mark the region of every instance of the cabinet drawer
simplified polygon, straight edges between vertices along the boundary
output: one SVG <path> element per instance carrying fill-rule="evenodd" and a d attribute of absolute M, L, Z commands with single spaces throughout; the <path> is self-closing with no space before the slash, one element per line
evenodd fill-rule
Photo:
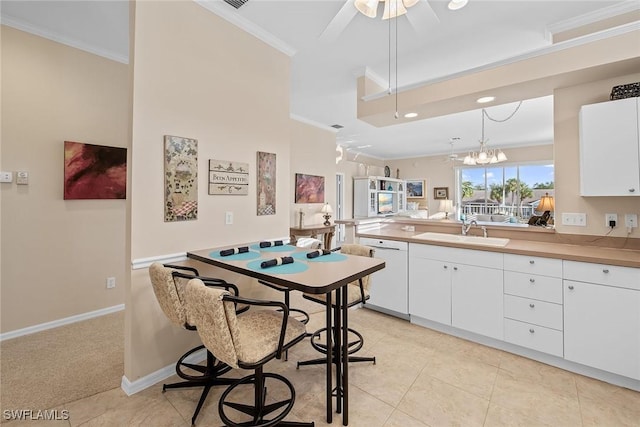
<path fill-rule="evenodd" d="M 518 345 L 560 357 L 563 357 L 563 333 L 560 331 L 509 319 L 504 319 L 504 327 L 505 341 Z"/>
<path fill-rule="evenodd" d="M 631 289 L 640 290 L 640 268 L 625 267 L 570 261 L 563 261 L 564 279 L 592 283 Z"/>
<path fill-rule="evenodd" d="M 431 259 L 466 265 L 499 269 L 503 269 L 503 254 L 501 253 L 479 250 L 445 247 L 436 245 L 409 243 L 409 250 L 410 257 L 417 258 Z"/>
<path fill-rule="evenodd" d="M 504 254 L 504 269 L 506 270 L 534 274 L 562 278 L 562 260 L 558 259 L 547 258 L 509 254 Z"/>
<path fill-rule="evenodd" d="M 558 330 L 562 330 L 563 322 L 562 305 L 508 295 L 504 295 L 504 317 Z"/>
<path fill-rule="evenodd" d="M 513 295 L 561 304 L 563 300 L 562 279 L 558 278 L 508 271 L 504 271 L 504 290 L 505 294 Z"/>

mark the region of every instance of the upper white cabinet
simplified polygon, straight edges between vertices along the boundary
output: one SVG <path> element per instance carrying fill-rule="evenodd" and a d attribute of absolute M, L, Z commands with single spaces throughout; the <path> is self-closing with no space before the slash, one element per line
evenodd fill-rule
<path fill-rule="evenodd" d="M 581 106 L 580 115 L 580 162 L 581 196 L 640 196 L 640 144 L 639 129 L 640 117 L 638 105 L 639 98 L 629 98 L 613 101 Z"/>
<path fill-rule="evenodd" d="M 353 212 L 354 218 L 392 215 L 406 210 L 406 182 L 402 180 L 386 177 L 368 176 L 370 177 L 354 177 L 353 199 Z"/>

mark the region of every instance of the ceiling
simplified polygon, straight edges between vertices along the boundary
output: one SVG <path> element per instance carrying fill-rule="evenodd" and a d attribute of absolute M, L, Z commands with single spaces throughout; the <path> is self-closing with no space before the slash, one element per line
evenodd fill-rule
<path fill-rule="evenodd" d="M 551 30 L 587 21 L 608 11 L 638 7 L 638 1 L 590 0 L 503 0 L 499 1 L 471 0 L 465 8 L 454 12 L 447 8 L 448 0 L 422 0 L 397 20 L 381 21 L 382 9 L 373 20 L 353 11 L 353 6 L 341 0 L 250 0 L 237 10 L 219 0 L 197 0 L 201 5 L 261 37 L 292 56 L 291 115 L 325 126 L 337 124 L 344 127 L 337 132 L 337 142 L 349 150 L 382 159 L 413 157 L 449 153 L 451 140 L 455 137 L 454 150 L 459 153 L 477 148 L 481 133 L 481 110 L 476 110 L 378 128 L 356 118 L 356 76 L 363 75 L 365 70 L 387 89 L 390 68 L 393 88 L 439 79 L 549 46 Z M 128 59 L 128 2 L 119 0 L 101 1 L 3 1 L 1 7 L 2 23 L 124 62 Z M 508 147 L 551 143 L 553 139 L 553 99 L 549 96 L 524 101 L 513 118 L 505 122 L 485 121 L 485 134 L 490 147 Z M 512 114 L 518 103 L 500 105 L 499 99 L 485 107 L 491 117 L 499 121 Z M 331 24 L 332 35 L 322 34 L 339 11 L 345 17 L 346 25 Z M 390 21 L 392 60 L 389 60 Z M 397 56 L 395 44 L 397 22 Z"/>

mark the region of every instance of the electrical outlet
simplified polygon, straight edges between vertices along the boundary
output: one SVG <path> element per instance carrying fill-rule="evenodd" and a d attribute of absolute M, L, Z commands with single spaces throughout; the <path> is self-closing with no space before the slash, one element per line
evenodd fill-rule
<path fill-rule="evenodd" d="M 13 176 L 12 172 L 7 172 L 3 171 L 1 172 L 0 173 L 0 182 L 5 183 L 11 183 L 13 180 Z"/>
<path fill-rule="evenodd" d="M 107 289 L 111 289 L 116 287 L 116 281 L 115 277 L 107 277 L 106 280 L 106 287 Z"/>
<path fill-rule="evenodd" d="M 617 214 L 613 213 L 606 213 L 605 216 L 605 227 L 614 227 L 617 226 L 618 222 L 617 224 L 618 219 Z M 613 226 L 611 224 L 613 221 Z"/>
<path fill-rule="evenodd" d="M 233 212 L 227 211 L 225 215 L 225 224 L 228 225 L 232 225 L 233 223 Z"/>
<path fill-rule="evenodd" d="M 629 228 L 633 228 L 638 227 L 638 218 L 637 214 L 626 214 L 625 217 L 625 226 Z"/>

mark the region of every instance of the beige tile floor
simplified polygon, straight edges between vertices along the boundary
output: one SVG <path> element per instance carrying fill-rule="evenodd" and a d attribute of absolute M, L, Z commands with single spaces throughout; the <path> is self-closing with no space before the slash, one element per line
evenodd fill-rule
<path fill-rule="evenodd" d="M 350 365 L 350 426 L 376 427 L 476 426 L 640 426 L 640 393 L 611 385 L 504 352 L 439 333 L 366 309 L 351 311 L 350 324 L 364 335 L 366 343 L 361 353 L 376 355 L 377 364 L 355 363 Z M 71 415 L 69 421 L 9 422 L 10 427 L 103 426 L 188 426 L 200 392 L 194 389 L 172 390 L 162 393 L 158 384 L 128 398 L 119 388 L 64 405 Z M 290 350 L 288 362 L 273 360 L 264 371 L 283 374 L 293 382 L 297 396 L 295 407 L 287 418 L 291 420 L 315 421 L 315 426 L 325 426 L 324 366 L 309 366 L 296 370 L 296 361 L 319 356 L 306 340 Z M 211 392 L 197 422 L 196 426 L 221 426 L 216 404 L 223 388 L 214 388 Z M 308 330 L 315 330 L 323 323 L 323 313 L 313 315 Z M 335 414 L 332 426 L 341 425 L 341 417 Z M 242 376 L 244 372 L 234 372 L 234 376 Z M 270 394 L 278 394 L 272 387 Z"/>

